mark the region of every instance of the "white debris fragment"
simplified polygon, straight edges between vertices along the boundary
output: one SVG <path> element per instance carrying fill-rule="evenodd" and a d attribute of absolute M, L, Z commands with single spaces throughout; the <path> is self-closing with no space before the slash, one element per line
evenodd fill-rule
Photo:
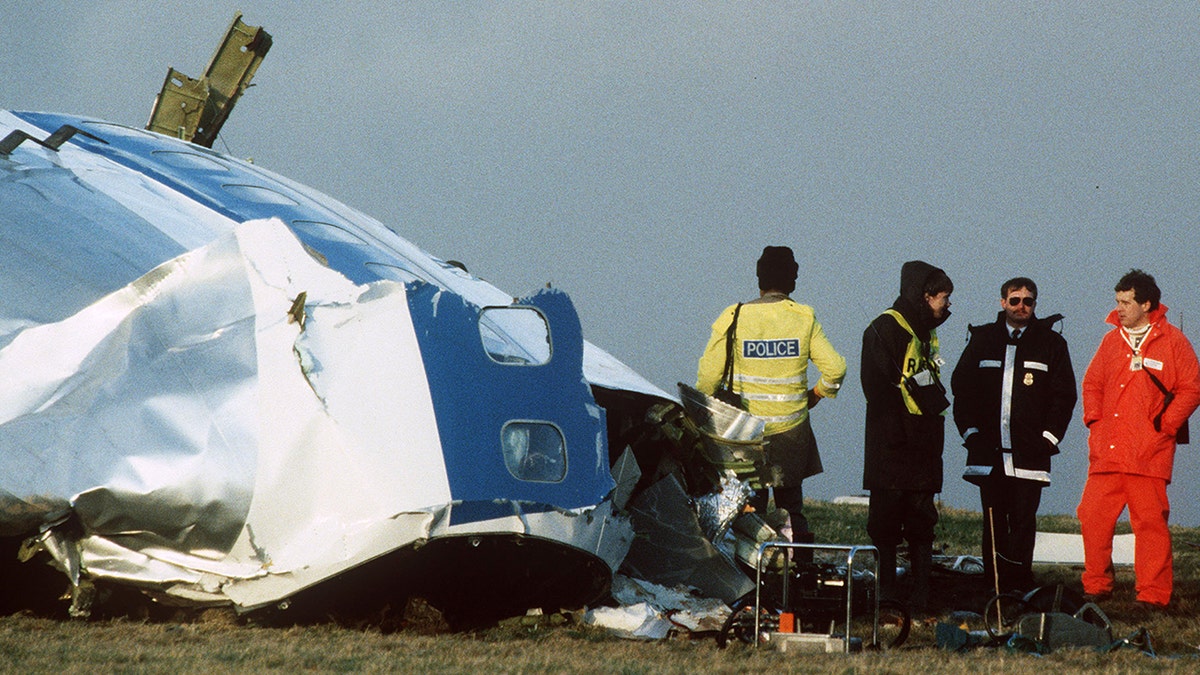
<path fill-rule="evenodd" d="M 622 605 L 617 608 L 598 608 L 589 611 L 585 617 L 585 623 L 606 627 L 623 636 L 657 639 L 664 637 L 671 628 L 682 629 L 693 632 L 718 631 L 732 611 L 720 599 L 700 597 L 694 594 L 694 589 L 683 585 L 669 588 L 650 582 L 616 574 L 613 584 L 612 597 Z M 653 618 L 647 616 L 646 611 L 653 612 Z"/>
<path fill-rule="evenodd" d="M 613 608 L 609 607 L 599 607 L 587 611 L 584 617 L 585 624 L 606 628 L 619 636 L 628 638 L 659 639 L 666 638 L 672 627 L 671 622 L 663 618 L 656 609 L 644 602 L 636 604 Z"/>

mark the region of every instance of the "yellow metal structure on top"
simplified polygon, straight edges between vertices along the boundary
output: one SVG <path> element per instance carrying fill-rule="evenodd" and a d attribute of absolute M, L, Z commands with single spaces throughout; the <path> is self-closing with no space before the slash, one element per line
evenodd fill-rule
<path fill-rule="evenodd" d="M 157 98 L 146 129 L 173 136 L 210 148 L 237 100 L 250 85 L 250 81 L 272 44 L 271 36 L 260 27 L 247 25 L 241 21 L 242 13 L 237 13 L 202 77 L 193 79 L 173 68 L 169 69 L 167 77 Z"/>

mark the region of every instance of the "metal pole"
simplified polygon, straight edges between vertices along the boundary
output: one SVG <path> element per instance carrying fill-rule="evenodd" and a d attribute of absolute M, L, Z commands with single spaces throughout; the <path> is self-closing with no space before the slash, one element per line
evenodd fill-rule
<path fill-rule="evenodd" d="M 996 598 L 997 629 L 996 633 L 1003 632 L 1002 602 L 999 598 L 1000 592 L 997 554 L 993 508 L 988 506 L 989 537 L 991 544 L 991 557 L 993 565 L 994 586 Z"/>

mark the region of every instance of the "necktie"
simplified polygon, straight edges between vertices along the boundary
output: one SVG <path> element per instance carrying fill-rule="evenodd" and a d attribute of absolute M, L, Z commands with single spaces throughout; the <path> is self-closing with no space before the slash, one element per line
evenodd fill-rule
<path fill-rule="evenodd" d="M 1021 334 L 1022 330 L 1020 329 L 1015 329 L 1012 334 L 1012 340 L 1014 341 L 1018 340 Z"/>

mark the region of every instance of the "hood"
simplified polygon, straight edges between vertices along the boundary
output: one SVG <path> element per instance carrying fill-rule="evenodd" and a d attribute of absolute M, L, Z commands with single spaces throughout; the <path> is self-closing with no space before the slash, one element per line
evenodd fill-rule
<path fill-rule="evenodd" d="M 900 288 L 900 297 L 914 304 L 924 303 L 924 288 L 926 280 L 933 274 L 942 270 L 932 265 L 919 260 L 905 262 L 902 266 Z"/>
<path fill-rule="evenodd" d="M 950 314 L 949 309 L 941 319 L 935 319 L 928 305 L 924 299 L 924 287 L 930 276 L 943 270 L 923 261 L 916 260 L 903 263 L 901 274 L 900 293 L 892 307 L 900 312 L 913 328 L 919 338 L 927 341 L 930 331 L 943 323 Z"/>

